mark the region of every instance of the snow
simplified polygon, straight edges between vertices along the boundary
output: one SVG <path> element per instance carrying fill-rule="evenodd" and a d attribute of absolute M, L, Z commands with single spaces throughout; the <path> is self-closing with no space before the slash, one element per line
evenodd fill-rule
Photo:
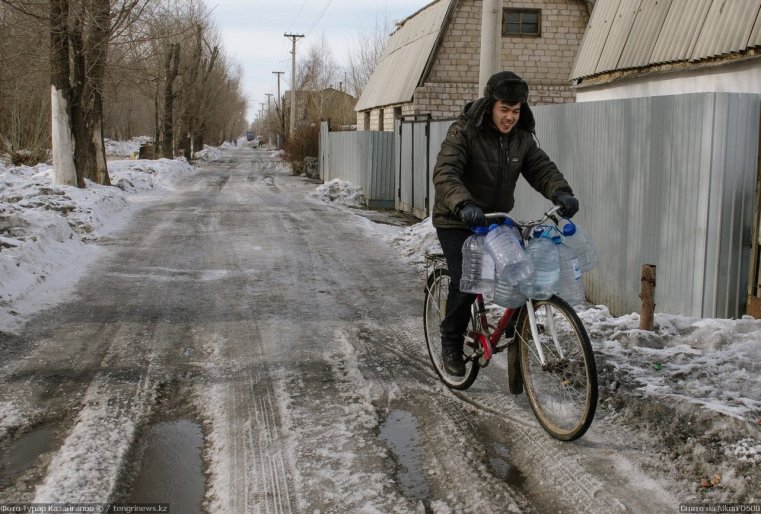
<path fill-rule="evenodd" d="M 173 160 L 111 160 L 108 165 L 114 187 L 88 183 L 86 188 L 52 185 L 52 166 L 16 167 L 0 161 L 0 332 L 19 333 L 30 316 L 63 300 L 87 267 L 102 251 L 99 241 L 124 225 L 146 200 L 172 194 L 174 182 L 196 170 L 182 158 Z M 761 424 L 761 321 L 746 317 L 739 319 L 703 319 L 656 312 L 654 332 L 639 330 L 639 314 L 633 313 L 614 317 L 604 305 L 589 305 L 579 310 L 597 353 L 607 365 L 598 371 L 607 378 L 600 385 L 612 391 L 625 382 L 644 398 L 668 400 L 709 412 L 721 419 L 728 419 L 755 425 Z M 348 182 L 336 179 L 315 188 L 309 199 L 354 213 L 358 230 L 374 237 L 380 236 L 413 266 L 422 269 L 425 253 L 439 251 L 436 235 L 429 218 L 407 228 L 374 223 L 356 212 L 364 202 L 361 189 Z M 724 454 L 740 463 L 761 464 L 761 446 L 756 439 L 747 437 L 724 449 Z M 26 422 L 26 415 L 11 402 L 0 403 L 0 437 Z M 118 155 L 133 155 L 140 142 L 135 140 L 127 145 L 110 142 L 111 151 Z M 361 400 L 353 421 L 361 424 L 364 416 L 371 414 L 372 402 L 366 398 Z M 219 159 L 218 149 L 206 149 L 202 155 L 205 160 Z M 215 448 L 224 447 L 226 441 L 217 441 Z M 335 476 L 338 483 L 350 477 Z"/>
<path fill-rule="evenodd" d="M 316 188 L 315 192 L 310 195 L 312 198 L 327 202 L 353 207 L 363 207 L 365 204 L 365 198 L 361 188 L 349 182 L 336 178 Z"/>
<path fill-rule="evenodd" d="M 108 162 L 113 186 L 102 186 L 88 181 L 84 189 L 53 184 L 53 167 L 47 164 L 15 167 L 0 163 L 0 332 L 18 333 L 29 316 L 60 301 L 81 276 L 87 265 L 95 260 L 101 251 L 97 241 L 125 224 L 142 200 L 173 191 L 172 183 L 179 177 L 195 171 L 184 159 L 116 160 Z M 112 145 L 118 152 L 125 153 L 138 142 L 125 145 Z"/>

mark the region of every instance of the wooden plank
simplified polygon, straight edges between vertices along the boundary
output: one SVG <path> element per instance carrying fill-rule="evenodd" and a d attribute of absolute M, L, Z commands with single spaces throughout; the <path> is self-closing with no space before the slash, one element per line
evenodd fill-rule
<path fill-rule="evenodd" d="M 756 319 L 761 319 L 761 298 L 754 296 L 748 296 L 748 298 L 746 310 L 746 314 Z"/>

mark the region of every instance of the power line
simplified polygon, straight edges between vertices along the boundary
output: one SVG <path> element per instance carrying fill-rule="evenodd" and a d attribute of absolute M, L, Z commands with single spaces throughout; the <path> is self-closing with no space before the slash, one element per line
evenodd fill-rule
<path fill-rule="evenodd" d="M 328 0 L 323 8 L 315 20 L 307 31 L 306 31 L 308 36 L 309 35 L 319 22 L 328 9 L 332 3 L 333 0 Z"/>
<path fill-rule="evenodd" d="M 298 18 L 308 0 L 304 0 L 297 12 L 293 20 L 286 31 L 286 32 L 289 31 L 294 24 Z"/>

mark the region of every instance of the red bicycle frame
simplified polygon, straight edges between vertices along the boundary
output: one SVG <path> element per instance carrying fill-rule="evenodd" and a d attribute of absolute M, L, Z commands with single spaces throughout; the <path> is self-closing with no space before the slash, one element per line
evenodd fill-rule
<path fill-rule="evenodd" d="M 483 295 L 478 292 L 476 300 L 477 311 L 473 314 L 478 317 L 479 325 L 480 330 L 470 330 L 467 335 L 478 343 L 483 350 L 482 358 L 486 363 L 491 358 L 494 352 L 493 350 L 504 333 L 513 317 L 519 310 L 519 308 L 506 308 L 500 318 L 493 332 L 489 333 L 489 327 L 484 304 Z"/>

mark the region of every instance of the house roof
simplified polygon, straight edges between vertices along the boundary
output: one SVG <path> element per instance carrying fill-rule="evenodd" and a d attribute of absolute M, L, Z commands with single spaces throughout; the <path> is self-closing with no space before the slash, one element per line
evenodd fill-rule
<path fill-rule="evenodd" d="M 675 63 L 695 63 L 722 58 L 735 58 L 756 53 L 754 48 L 761 48 L 761 0 L 596 0 L 595 5 L 570 78 L 577 82 L 587 78 L 615 72 Z"/>
<path fill-rule="evenodd" d="M 376 107 L 407 102 L 412 100 L 415 89 L 419 84 L 427 64 L 434 50 L 444 23 L 448 9 L 454 0 L 435 0 L 401 22 L 388 40 L 381 59 L 364 89 L 355 107 L 356 112 Z"/>

